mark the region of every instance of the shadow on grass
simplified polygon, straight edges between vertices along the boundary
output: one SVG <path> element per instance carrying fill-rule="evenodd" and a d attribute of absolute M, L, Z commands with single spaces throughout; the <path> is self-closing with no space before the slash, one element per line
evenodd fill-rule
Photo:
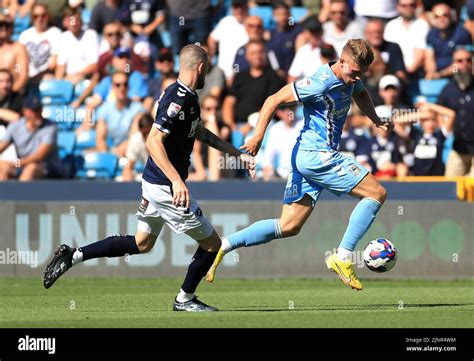
<path fill-rule="evenodd" d="M 360 310 L 365 311 L 369 310 L 372 311 L 381 310 L 396 309 L 400 306 L 397 304 L 368 304 L 364 305 L 332 305 L 296 306 L 293 308 L 277 308 L 266 306 L 255 306 L 232 308 L 223 309 L 223 311 L 232 312 L 266 312 L 311 311 L 342 311 L 346 310 L 349 311 Z M 418 304 L 420 303 L 409 304 L 405 303 L 402 308 L 425 308 L 448 307 L 453 308 L 458 307 L 473 306 L 474 303 L 461 303 L 449 304 L 445 303 L 435 304 Z"/>

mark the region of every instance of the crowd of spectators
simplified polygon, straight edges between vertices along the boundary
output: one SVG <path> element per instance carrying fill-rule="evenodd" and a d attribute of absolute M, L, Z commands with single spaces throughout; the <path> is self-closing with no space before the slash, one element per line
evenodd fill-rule
<path fill-rule="evenodd" d="M 373 128 L 367 118 L 353 104 L 344 128 L 339 151 L 354 157 L 380 179 L 410 176 L 474 176 L 474 89 L 473 72 L 474 0 L 289 0 L 285 1 L 209 0 L 106 0 L 100 1 L 66 0 L 60 9 L 35 0 L 2 0 L 0 6 L 0 180 L 74 177 L 75 158 L 96 152 L 113 154 L 117 160 L 117 170 L 112 178 L 127 181 L 138 180 L 147 158 L 145 142 L 153 123 L 153 116 L 161 93 L 178 78 L 178 56 L 180 48 L 189 43 L 199 43 L 208 53 L 211 64 L 204 88 L 198 91 L 203 125 L 239 148 L 251 135 L 263 101 L 285 84 L 311 75 L 320 65 L 337 60 L 346 41 L 352 38 L 365 38 L 373 48 L 375 59 L 363 80 L 374 101 L 379 116 L 396 122 L 395 130 L 390 136 Z M 290 104 L 276 111 L 258 158 L 258 177 L 266 181 L 286 178 L 290 169 L 290 157 L 293 145 L 304 123 L 302 106 Z M 196 181 L 246 176 L 243 172 L 220 153 L 196 141 L 192 156 L 192 168 L 189 179 Z M 57 117 L 49 96 L 45 96 L 45 84 L 70 84 L 73 94 L 62 106 L 70 117 Z M 78 151 L 60 151 L 67 132 L 74 141 L 86 135 L 93 140 Z M 60 95 L 67 93 L 58 85 Z"/>

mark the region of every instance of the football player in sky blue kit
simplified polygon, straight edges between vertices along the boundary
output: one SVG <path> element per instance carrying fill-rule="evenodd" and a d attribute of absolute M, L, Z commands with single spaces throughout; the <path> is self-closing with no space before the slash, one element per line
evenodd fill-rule
<path fill-rule="evenodd" d="M 261 110 L 254 136 L 245 143 L 241 148 L 254 155 L 259 151 L 266 129 L 276 109 L 282 104 L 296 101 L 303 104 L 305 123 L 292 152 L 292 170 L 288 178 L 283 201 L 282 213 L 279 219 L 271 219 L 259 221 L 240 231 L 222 239 L 222 246 L 207 276 L 207 281 L 213 281 L 217 267 L 226 253 L 243 246 L 247 247 L 265 243 L 277 238 L 291 237 L 298 234 L 311 213 L 322 191 L 326 189 L 338 195 L 348 194 L 361 199 L 351 214 L 348 226 L 336 253 L 326 259 L 327 268 L 336 272 L 343 282 L 354 289 L 361 290 L 363 287 L 354 272 L 351 261 L 355 247 L 370 227 L 386 198 L 387 192 L 378 181 L 360 164 L 352 158 L 343 155 L 337 151 L 343 127 L 352 99 L 377 127 L 389 132 L 393 129 L 393 123 L 383 123 L 376 114 L 373 103 L 360 78 L 368 69 L 374 58 L 370 45 L 363 39 L 352 39 L 347 42 L 338 61 L 321 66 L 313 75 L 285 86 L 275 94 L 267 98 Z"/>
<path fill-rule="evenodd" d="M 185 233 L 200 244 L 192 259 L 180 291 L 175 300 L 173 310 L 194 312 L 215 311 L 214 307 L 207 305 L 196 298 L 195 291 L 202 278 L 206 275 L 214 260 L 221 244 L 220 238 L 197 204 L 191 197 L 185 183 L 187 177 L 191 154 L 195 138 L 223 152 L 240 158 L 247 167 L 251 176 L 255 177 L 255 163 L 253 157 L 241 152 L 230 144 L 222 140 L 204 127 L 200 117 L 200 104 L 195 90 L 203 87 L 209 64 L 208 55 L 202 48 L 196 45 L 187 45 L 180 51 L 180 70 L 178 80 L 164 91 L 159 100 L 154 125 L 147 139 L 146 145 L 150 154 L 142 178 L 142 198 L 137 213 L 138 223 L 136 235 L 112 235 L 103 240 L 76 249 L 63 244 L 56 252 L 52 260 L 47 266 L 44 276 L 44 287 L 48 288 L 72 266 L 86 260 L 103 257 L 118 257 L 149 252 L 153 247 L 164 224 L 178 234 Z"/>

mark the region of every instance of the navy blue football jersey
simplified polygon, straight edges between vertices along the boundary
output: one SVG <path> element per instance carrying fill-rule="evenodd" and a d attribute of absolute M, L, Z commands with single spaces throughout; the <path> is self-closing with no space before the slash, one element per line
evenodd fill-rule
<path fill-rule="evenodd" d="M 188 176 L 188 169 L 190 165 L 190 156 L 194 145 L 196 129 L 201 121 L 200 114 L 200 106 L 197 94 L 178 80 L 167 88 L 159 98 L 155 121 L 153 126 L 168 134 L 164 142 L 165 149 L 172 165 L 173 165 L 184 182 Z M 171 185 L 171 182 L 153 160 L 149 155 L 147 163 L 142 176 L 144 180 L 152 184 Z"/>

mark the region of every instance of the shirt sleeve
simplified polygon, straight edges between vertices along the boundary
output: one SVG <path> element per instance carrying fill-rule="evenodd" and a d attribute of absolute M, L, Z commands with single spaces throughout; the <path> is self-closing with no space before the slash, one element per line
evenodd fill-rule
<path fill-rule="evenodd" d="M 52 145 L 56 144 L 57 128 L 52 123 L 45 128 L 41 138 L 41 144 Z"/>
<path fill-rule="evenodd" d="M 363 81 L 359 79 L 355 84 L 354 86 L 353 93 L 358 93 L 362 92 L 365 88 Z"/>
<path fill-rule="evenodd" d="M 314 100 L 318 97 L 322 95 L 325 91 L 327 87 L 325 82 L 326 78 L 326 74 L 321 74 L 320 72 L 316 72 L 315 74 L 309 77 L 306 77 L 300 80 L 296 81 L 292 83 L 292 87 L 294 94 L 296 100 L 301 103 Z"/>
<path fill-rule="evenodd" d="M 185 104 L 185 98 L 171 95 L 165 93 L 159 103 L 155 120 L 154 126 L 164 133 L 171 134 L 174 129 L 175 123 L 179 120 L 181 112 Z"/>
<path fill-rule="evenodd" d="M 108 76 L 104 78 L 99 82 L 99 83 L 94 89 L 94 94 L 98 94 L 102 99 L 104 102 L 107 98 L 107 96 L 111 89 L 111 78 L 112 77 Z"/>
<path fill-rule="evenodd" d="M 13 141 L 13 134 L 16 122 L 11 122 L 7 127 L 5 133 L 2 138 L 1 141 L 5 143 L 12 143 Z"/>
<path fill-rule="evenodd" d="M 88 50 L 86 54 L 87 62 L 88 65 L 98 63 L 99 55 L 99 41 L 96 30 L 88 29 L 89 34 L 87 48 Z"/>

